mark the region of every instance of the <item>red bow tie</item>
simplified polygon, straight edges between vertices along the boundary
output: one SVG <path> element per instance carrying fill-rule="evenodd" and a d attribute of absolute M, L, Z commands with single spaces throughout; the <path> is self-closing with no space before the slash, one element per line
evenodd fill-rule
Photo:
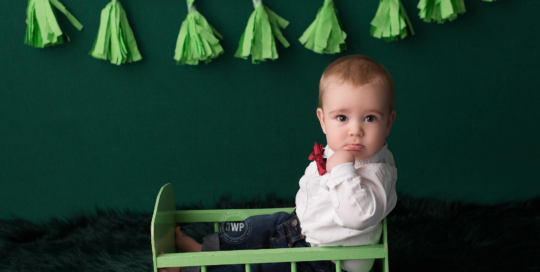
<path fill-rule="evenodd" d="M 309 160 L 314 161 L 316 162 L 318 169 L 318 171 L 321 176 L 327 173 L 326 168 L 326 161 L 323 157 L 323 153 L 322 155 L 323 149 L 324 149 L 322 143 L 320 146 L 315 142 L 314 148 L 314 152 L 310 153 Z"/>

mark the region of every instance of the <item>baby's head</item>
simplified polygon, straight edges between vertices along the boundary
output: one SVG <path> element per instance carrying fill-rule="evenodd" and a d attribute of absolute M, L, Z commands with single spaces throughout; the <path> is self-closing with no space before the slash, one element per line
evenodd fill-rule
<path fill-rule="evenodd" d="M 368 158 L 378 153 L 384 145 L 385 139 L 389 134 L 396 115 L 394 108 L 394 86 L 392 77 L 384 67 L 368 57 L 360 55 L 349 55 L 338 59 L 328 66 L 321 77 L 319 88 L 319 106 L 317 110 L 317 115 L 323 131 L 326 135 L 328 145 L 333 151 L 348 150 L 354 155 L 356 160 Z"/>

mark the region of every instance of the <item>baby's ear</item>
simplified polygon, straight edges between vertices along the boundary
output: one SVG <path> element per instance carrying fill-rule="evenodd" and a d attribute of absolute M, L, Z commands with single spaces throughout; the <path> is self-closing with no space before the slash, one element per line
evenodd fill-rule
<path fill-rule="evenodd" d="M 387 128 L 387 132 L 386 136 L 387 138 L 390 133 L 391 129 L 396 117 L 396 111 L 392 111 L 389 116 L 388 121 Z"/>
<path fill-rule="evenodd" d="M 320 122 L 320 124 L 324 134 L 326 134 L 325 125 L 324 114 L 322 108 L 317 108 L 317 116 Z"/>

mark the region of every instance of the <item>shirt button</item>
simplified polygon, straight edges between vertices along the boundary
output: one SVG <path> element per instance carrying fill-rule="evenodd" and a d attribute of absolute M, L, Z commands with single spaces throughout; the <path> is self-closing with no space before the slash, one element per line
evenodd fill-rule
<path fill-rule="evenodd" d="M 297 219 L 292 219 L 291 224 L 294 228 L 295 227 L 297 226 Z"/>

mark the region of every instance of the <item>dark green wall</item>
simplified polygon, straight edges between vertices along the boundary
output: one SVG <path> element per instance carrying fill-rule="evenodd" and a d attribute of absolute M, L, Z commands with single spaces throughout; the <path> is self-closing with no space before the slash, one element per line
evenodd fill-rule
<path fill-rule="evenodd" d="M 250 0 L 196 0 L 197 8 L 224 37 L 225 54 L 206 66 L 177 66 L 173 58 L 177 35 L 187 10 L 184 0 L 122 1 L 143 57 L 141 62 L 116 66 L 88 55 L 98 31 L 100 11 L 109 1 L 62 0 L 63 4 L 86 26 L 78 33 L 61 14 L 59 19 L 72 42 L 46 49 L 36 49 L 24 44 L 26 1 L 4 1 L 0 4 L 2 47 L 0 61 L 0 217 L 16 216 L 36 220 L 67 214 L 72 211 L 92 210 L 94 206 L 151 210 L 160 186 L 169 182 L 174 184 L 178 203 L 213 203 L 223 192 L 238 197 L 252 197 L 275 191 L 280 196 L 294 198 L 314 142 L 326 142 L 316 116 L 318 80 L 326 66 L 340 56 L 357 53 L 368 55 L 386 66 L 395 79 L 397 119 L 388 141 L 395 158 L 399 174 L 397 189 L 401 195 L 490 203 L 540 196 L 538 173 L 540 144 L 537 140 L 540 96 L 536 82 L 540 71 L 539 21 L 540 7 L 536 0 L 502 0 L 494 3 L 466 0 L 467 12 L 453 22 L 441 25 L 424 23 L 418 17 L 417 0 L 402 0 L 418 34 L 399 42 L 387 43 L 369 36 L 370 21 L 375 14 L 378 1 L 335 0 L 346 33 L 349 51 L 338 55 L 318 55 L 302 47 L 298 39 L 314 18 L 323 1 L 304 0 L 292 1 L 266 0 L 266 5 L 291 23 L 283 32 L 291 44 L 288 49 L 278 46 L 279 59 L 257 65 L 233 56 L 253 7 Z"/>

